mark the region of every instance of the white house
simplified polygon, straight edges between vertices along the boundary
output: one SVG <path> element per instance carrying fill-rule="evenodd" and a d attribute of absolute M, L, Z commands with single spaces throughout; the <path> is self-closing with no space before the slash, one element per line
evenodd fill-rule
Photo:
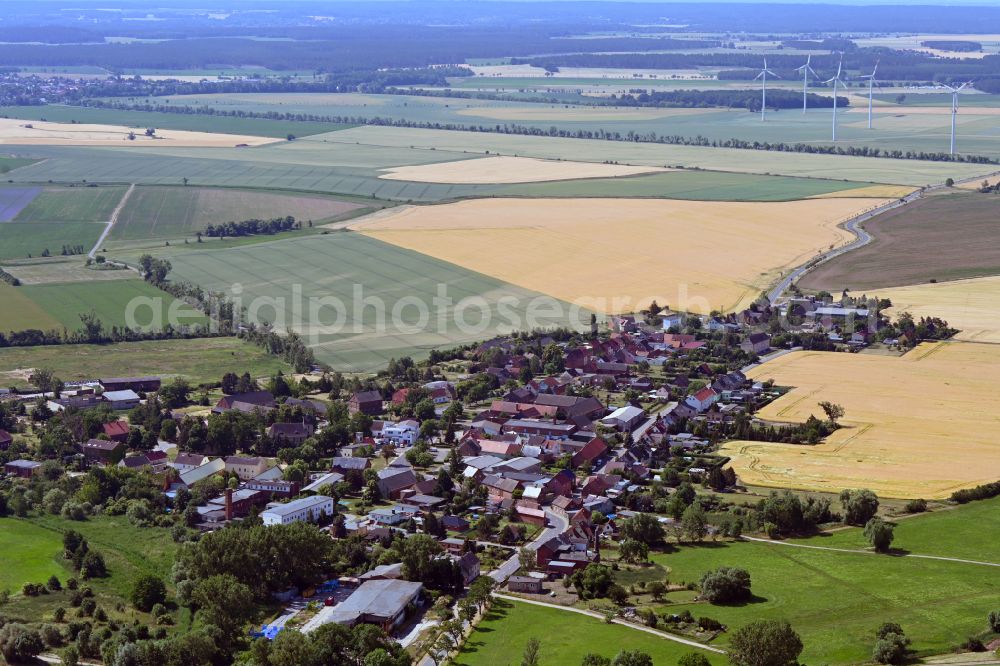
<path fill-rule="evenodd" d="M 414 420 L 405 420 L 398 423 L 394 423 L 384 422 L 379 437 L 385 443 L 396 445 L 411 446 L 415 443 L 419 433 L 419 423 Z"/>
<path fill-rule="evenodd" d="M 661 313 L 662 321 L 662 327 L 663 331 L 669 331 L 669 329 L 675 326 L 679 328 L 683 326 L 685 318 L 683 314 L 674 312 L 668 312 L 666 313 Z"/>
<path fill-rule="evenodd" d="M 334 501 L 331 497 L 320 495 L 302 498 L 287 503 L 268 506 L 260 515 L 264 525 L 283 525 L 301 521 L 307 521 L 314 522 L 324 515 L 332 515 L 334 508 Z"/>
<path fill-rule="evenodd" d="M 685 403 L 686 404 L 699 412 L 703 412 L 709 409 L 714 403 L 718 401 L 720 396 L 715 390 L 710 387 L 705 387 L 686 398 Z"/>

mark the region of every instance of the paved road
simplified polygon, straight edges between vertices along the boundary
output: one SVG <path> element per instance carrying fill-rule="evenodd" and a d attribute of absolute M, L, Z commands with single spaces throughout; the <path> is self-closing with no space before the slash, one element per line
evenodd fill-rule
<path fill-rule="evenodd" d="M 758 366 L 785 355 L 797 351 L 802 351 L 803 347 L 793 347 L 793 348 L 778 350 L 761 357 L 760 356 L 757 362 L 748 365 L 741 368 L 741 372 L 747 373 L 746 372 Z"/>
<path fill-rule="evenodd" d="M 845 224 L 845 229 L 855 235 L 856 239 L 850 243 L 820 255 L 818 259 L 812 259 L 805 264 L 793 270 L 768 292 L 768 298 L 772 304 L 776 303 L 790 286 L 803 275 L 814 268 L 836 257 L 869 244 L 874 238 L 859 225 L 881 214 L 913 202 L 921 197 L 921 191 L 917 191 L 905 197 L 888 203 L 854 217 Z"/>
<path fill-rule="evenodd" d="M 125 204 L 133 192 L 136 186 L 132 183 L 112 213 L 110 218 L 103 232 L 93 247 L 88 254 L 89 258 L 93 259 L 98 251 L 102 246 L 106 238 L 116 222 L 119 215 Z"/>
<path fill-rule="evenodd" d="M 743 540 L 774 545 L 799 548 L 856 554 L 867 555 L 881 555 L 871 550 L 862 550 L 809 545 L 744 536 Z M 1000 563 L 989 562 L 947 557 L 927 555 L 908 553 L 897 555 L 889 555 L 891 556 L 933 560 L 968 564 L 991 567 L 1000 567 Z"/>
<path fill-rule="evenodd" d="M 542 530 L 534 540 L 524 546 L 531 550 L 535 550 L 546 541 L 553 537 L 558 535 L 567 530 L 569 526 L 568 518 L 549 509 L 544 509 L 550 526 Z M 515 551 L 512 556 L 499 567 L 488 574 L 498 585 L 504 582 L 519 569 L 518 551 Z"/>
<path fill-rule="evenodd" d="M 616 618 L 612 620 L 612 623 L 648 633 L 663 639 L 679 643 L 719 654 L 726 654 L 722 649 L 706 645 L 697 641 L 661 632 L 645 626 L 639 625 Z M 527 599 L 502 594 L 494 593 L 494 597 L 507 600 L 555 609 L 567 612 L 571 612 L 605 620 L 605 615 L 594 611 Z"/>

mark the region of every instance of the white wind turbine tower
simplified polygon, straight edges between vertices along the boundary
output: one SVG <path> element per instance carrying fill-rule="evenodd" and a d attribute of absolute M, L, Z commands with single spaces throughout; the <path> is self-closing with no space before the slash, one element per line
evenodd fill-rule
<path fill-rule="evenodd" d="M 812 69 L 810 64 L 811 60 L 811 55 L 807 55 L 807 62 L 802 66 L 796 69 L 796 71 L 803 71 L 803 113 L 806 113 L 807 109 L 808 78 L 811 71 L 813 76 L 818 77 L 815 71 Z"/>
<path fill-rule="evenodd" d="M 832 141 L 836 142 L 837 120 L 837 88 L 838 82 L 842 82 L 841 77 L 843 56 L 841 56 L 836 75 L 823 83 L 834 83 L 833 94 L 833 106 L 832 129 Z"/>
<path fill-rule="evenodd" d="M 763 68 L 754 80 L 762 79 L 762 98 L 761 121 L 765 121 L 766 107 L 766 87 L 767 75 L 770 74 L 776 78 L 781 78 L 767 68 L 766 58 L 764 58 L 764 66 Z"/>
<path fill-rule="evenodd" d="M 864 75 L 859 78 L 868 79 L 868 129 L 872 129 L 872 110 L 873 86 L 875 82 L 875 78 L 879 62 L 877 60 L 873 72 L 869 75 Z"/>
<path fill-rule="evenodd" d="M 951 129 L 950 142 L 950 154 L 955 155 L 956 126 L 956 119 L 958 111 L 958 98 L 961 91 L 973 82 L 969 81 L 956 88 L 945 84 L 940 84 L 945 88 L 951 91 L 952 95 Z"/>

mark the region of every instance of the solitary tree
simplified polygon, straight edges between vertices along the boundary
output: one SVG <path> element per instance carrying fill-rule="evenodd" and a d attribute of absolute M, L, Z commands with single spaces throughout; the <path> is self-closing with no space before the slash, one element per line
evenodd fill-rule
<path fill-rule="evenodd" d="M 758 620 L 742 627 L 735 632 L 730 643 L 729 660 L 735 666 L 792 666 L 796 664 L 803 647 L 800 637 L 786 621 L 770 620 Z"/>
<path fill-rule="evenodd" d="M 845 513 L 844 520 L 847 524 L 860 526 L 865 524 L 876 515 L 879 505 L 878 497 L 871 490 L 863 489 L 844 489 L 839 496 Z"/>
<path fill-rule="evenodd" d="M 867 522 L 864 528 L 864 535 L 868 540 L 877 552 L 888 552 L 894 537 L 893 531 L 894 525 L 878 517 L 874 517 Z"/>
<path fill-rule="evenodd" d="M 521 666 L 539 666 L 540 663 L 539 658 L 540 642 L 535 638 L 530 638 L 525 648 L 521 664 Z"/>
<path fill-rule="evenodd" d="M 818 404 L 823 410 L 832 426 L 837 426 L 837 421 L 845 415 L 845 410 L 841 405 L 827 401 L 823 401 Z"/>

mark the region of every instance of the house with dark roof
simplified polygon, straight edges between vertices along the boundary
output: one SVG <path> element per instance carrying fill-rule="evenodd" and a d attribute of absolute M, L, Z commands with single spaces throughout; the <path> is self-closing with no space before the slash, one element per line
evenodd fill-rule
<path fill-rule="evenodd" d="M 273 395 L 268 391 L 256 391 L 230 395 L 222 397 L 213 408 L 213 413 L 224 413 L 230 411 L 237 411 L 247 413 L 251 413 L 257 410 L 264 412 L 274 409 L 277 405 Z"/>
<path fill-rule="evenodd" d="M 741 342 L 740 346 L 743 351 L 749 354 L 761 354 L 767 351 L 770 347 L 771 336 L 766 333 L 759 332 L 751 334 Z"/>
<path fill-rule="evenodd" d="M 354 393 L 348 401 L 349 413 L 352 414 L 360 413 L 372 416 L 383 414 L 383 402 L 381 394 L 377 391 L 371 391 L 365 391 Z"/>
<path fill-rule="evenodd" d="M 8 449 L 13 442 L 13 436 L 8 432 L 0 428 L 0 451 L 4 451 Z"/>
<path fill-rule="evenodd" d="M 150 467 L 154 474 L 158 474 L 163 472 L 168 466 L 168 460 L 166 452 L 154 450 L 143 454 L 128 456 L 119 461 L 118 466 L 124 468 L 136 470 L 145 467 Z"/>
<path fill-rule="evenodd" d="M 122 443 L 109 440 L 97 439 L 90 439 L 79 446 L 84 458 L 88 464 L 98 463 L 107 465 L 112 464 L 117 464 L 124 456 L 126 446 Z"/>
<path fill-rule="evenodd" d="M 140 392 L 150 392 L 159 391 L 161 384 L 161 378 L 154 376 L 148 376 L 144 377 L 106 378 L 98 380 L 105 392 L 114 391 L 130 390 Z"/>
<path fill-rule="evenodd" d="M 413 487 L 417 482 L 417 478 L 412 469 L 407 467 L 392 467 L 390 466 L 378 472 L 378 476 L 377 483 L 380 493 L 383 498 L 396 500 L 400 498 L 403 491 Z"/>
<path fill-rule="evenodd" d="M 182 452 L 177 454 L 174 460 L 170 462 L 170 466 L 182 473 L 190 471 L 199 467 L 210 461 L 209 457 L 201 454 Z"/>
<path fill-rule="evenodd" d="M 267 433 L 270 438 L 278 443 L 291 446 L 297 446 L 301 444 L 313 434 L 313 427 L 304 423 L 274 423 L 268 429 Z"/>
<path fill-rule="evenodd" d="M 371 466 L 371 462 L 368 458 L 349 456 L 338 456 L 331 459 L 331 471 L 340 473 L 346 475 L 349 471 L 354 470 L 362 472 Z"/>

